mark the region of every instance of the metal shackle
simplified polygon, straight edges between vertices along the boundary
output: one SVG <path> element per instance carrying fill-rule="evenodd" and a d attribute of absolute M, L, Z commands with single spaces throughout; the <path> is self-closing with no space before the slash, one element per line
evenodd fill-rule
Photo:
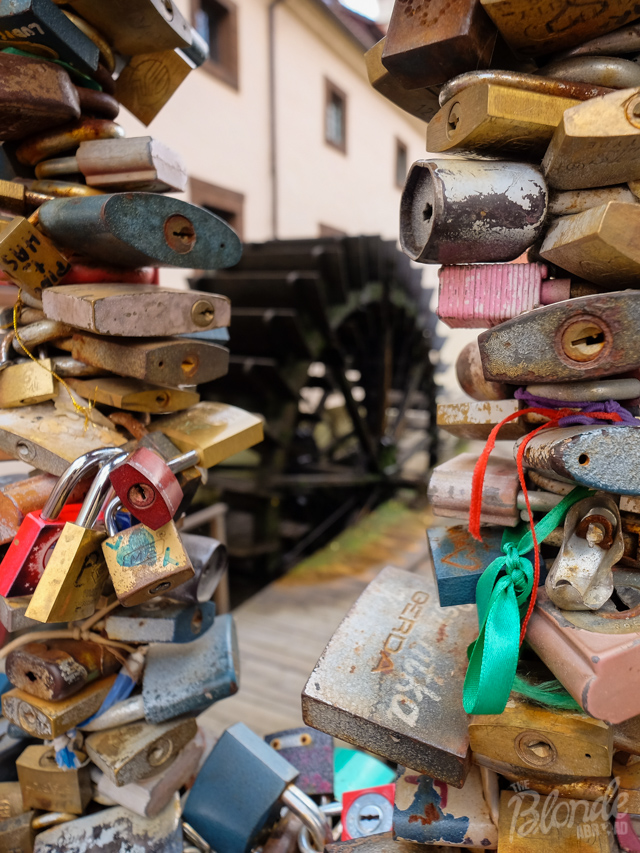
<path fill-rule="evenodd" d="M 104 523 L 109 537 L 116 536 L 119 532 L 117 527 L 116 518 L 116 514 L 120 506 L 121 508 L 121 500 L 117 495 L 108 503 L 104 511 Z"/>
<path fill-rule="evenodd" d="M 324 850 L 325 841 L 318 847 L 316 836 L 312 836 L 316 846 L 312 846 L 310 829 L 302 817 L 298 812 L 294 812 L 303 820 L 303 825 L 300 830 L 298 837 L 298 848 L 301 853 L 317 853 Z M 327 816 L 339 816 L 342 812 L 342 806 L 341 802 L 335 801 L 330 803 L 317 806 L 314 802 L 313 804 L 320 812 L 325 825 L 328 826 L 326 819 Z"/>
<path fill-rule="evenodd" d="M 100 466 L 121 454 L 120 450 L 114 447 L 107 447 L 95 449 L 84 454 L 71 463 L 58 480 L 50 494 L 41 512 L 41 518 L 45 520 L 53 520 L 57 518 L 73 490 L 86 475 L 90 474 Z"/>
<path fill-rule="evenodd" d="M 76 522 L 78 526 L 86 528 L 93 527 L 104 502 L 111 488 L 109 476 L 114 468 L 127 458 L 128 453 L 118 450 L 117 455 L 113 456 L 101 469 L 92 484 L 86 496 Z"/>

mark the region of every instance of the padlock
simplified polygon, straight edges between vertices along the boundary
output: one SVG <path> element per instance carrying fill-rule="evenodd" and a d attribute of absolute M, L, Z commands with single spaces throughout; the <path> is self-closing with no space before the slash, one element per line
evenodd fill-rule
<path fill-rule="evenodd" d="M 447 160 L 418 160 L 411 166 L 402 194 L 400 209 L 400 240 L 402 249 L 412 260 L 424 263 L 475 263 L 515 260 L 542 235 L 547 209 L 547 186 L 539 170 L 527 164 L 502 161 L 478 162 L 451 159 Z M 42 209 L 59 202 L 48 202 Z"/>
<path fill-rule="evenodd" d="M 32 827 L 32 822 L 35 817 L 35 811 L 28 811 L 14 817 L 0 821 L 0 849 L 8 851 L 8 853 L 32 853 L 35 833 Z"/>
<path fill-rule="evenodd" d="M 472 766 L 461 791 L 441 781 L 418 774 L 413 770 L 400 767 L 395 789 L 395 805 L 393 811 L 393 832 L 395 838 L 429 845 L 439 843 L 465 848 L 497 849 L 498 833 L 483 793 L 483 787 L 479 768 Z"/>
<path fill-rule="evenodd" d="M 139 447 L 147 447 L 155 451 L 167 462 L 183 455 L 177 446 L 166 436 L 160 432 L 152 432 L 135 441 L 127 443 L 123 449 L 133 451 Z M 189 508 L 198 488 L 202 482 L 202 475 L 200 469 L 192 467 L 183 471 L 175 472 L 184 496 L 177 513 L 178 517 Z M 188 588 L 191 583 L 196 584 L 200 574 L 197 561 L 201 562 L 201 558 L 196 554 L 195 560 L 191 558 L 196 576 L 187 585 L 183 585 L 180 589 L 184 590 Z M 188 536 L 182 539 L 188 549 Z M 210 594 L 203 600 L 210 600 L 213 590 Z"/>
<path fill-rule="evenodd" d="M 58 701 L 40 699 L 15 688 L 2 695 L 2 711 L 4 716 L 31 736 L 43 739 L 51 739 L 63 734 L 89 717 L 99 709 L 116 679 L 115 674 L 106 678 L 94 681 L 72 696 Z"/>
<path fill-rule="evenodd" d="M 15 156 L 22 165 L 36 166 L 41 161 L 69 151 L 75 151 L 83 141 L 108 139 L 124 137 L 125 133 L 121 126 L 111 120 L 82 117 L 77 121 L 34 134 L 22 140 L 16 149 Z"/>
<path fill-rule="evenodd" d="M 30 349 L 37 347 L 44 343 L 56 341 L 56 345 L 62 344 L 64 339 L 70 335 L 73 331 L 71 327 L 65 323 L 58 321 L 45 318 L 32 323 L 19 329 L 19 336 L 14 336 L 12 343 L 13 349 L 20 355 L 25 354 L 25 348 Z"/>
<path fill-rule="evenodd" d="M 45 315 L 52 319 L 62 321 L 74 327 L 99 334 L 132 337 L 159 337 L 193 332 L 208 328 L 230 325 L 230 302 L 226 297 L 195 291 L 170 290 L 153 285 L 102 284 L 100 285 L 66 285 L 43 292 L 43 304 Z"/>
<path fill-rule="evenodd" d="M 393 823 L 393 808 L 396 784 L 391 783 L 381 786 L 344 792 L 342 799 L 342 813 L 341 817 L 342 829 L 341 840 L 351 840 L 355 838 L 371 836 L 390 831 Z"/>
<path fill-rule="evenodd" d="M 91 760 L 115 785 L 120 786 L 145 779 L 167 768 L 177 757 L 181 749 L 195 737 L 198 729 L 194 718 L 184 718 L 179 720 L 155 725 L 144 722 L 138 722 L 105 731 L 94 732 L 85 739 L 85 749 Z"/>
<path fill-rule="evenodd" d="M 5 671 L 12 685 L 31 695 L 48 700 L 61 700 L 76 693 L 92 681 L 118 672 L 121 667 L 121 660 L 109 651 L 108 647 L 91 642 L 68 639 L 58 639 L 45 642 L 34 642 L 23 645 L 9 653 L 6 660 Z"/>
<path fill-rule="evenodd" d="M 200 465 L 210 468 L 233 455 L 249 448 L 263 440 L 263 422 L 261 418 L 234 406 L 222 403 L 207 402 L 203 401 L 184 412 L 168 416 L 151 424 L 149 428 L 151 432 L 160 431 L 170 438 L 182 452 L 196 450 L 200 453 Z"/>
<path fill-rule="evenodd" d="M 9 544 L 16 534 L 25 517 L 29 513 L 43 508 L 57 481 L 55 477 L 48 474 L 40 474 L 15 481 L 0 487 L 0 545 Z"/>
<path fill-rule="evenodd" d="M 119 102 L 146 126 L 150 124 L 174 94 L 191 72 L 198 65 L 180 49 L 160 50 L 151 52 L 132 56 L 118 77 L 116 83 L 115 94 Z M 158 80 L 164 81 L 162 86 L 157 85 Z"/>
<path fill-rule="evenodd" d="M 629 186 L 623 185 L 604 187 L 592 189 L 582 189 L 562 191 L 558 190 L 549 190 L 549 217 L 574 215 L 610 202 L 616 202 L 628 204 L 637 204 L 639 200 L 632 190 L 632 186 L 638 182 L 629 182 Z M 576 292 L 569 295 L 573 296 L 588 295 L 589 291 L 582 293 L 578 290 L 585 285 L 579 284 L 576 288 Z"/>
<path fill-rule="evenodd" d="M 127 608 L 144 603 L 154 596 L 168 593 L 175 587 L 193 577 L 194 572 L 173 519 L 154 530 L 140 523 L 119 532 L 115 523 L 115 511 L 121 500 L 116 497 L 105 510 L 105 520 L 108 536 L 102 543 L 102 553 L 118 600 Z"/>
<path fill-rule="evenodd" d="M 85 195 L 99 194 L 101 192 L 81 185 L 71 184 L 66 185 L 66 193 L 59 186 L 56 193 L 46 192 L 46 189 L 53 189 L 52 185 L 39 182 L 30 181 L 29 184 L 3 180 L 0 183 L 0 209 L 14 214 L 27 216 L 36 208 L 45 202 L 60 196 L 67 197 L 73 197 Z"/>
<path fill-rule="evenodd" d="M 297 787 L 307 795 L 332 794 L 334 789 L 334 750 L 332 737 L 308 726 L 281 731 L 265 736 L 264 740 L 286 760 L 298 770 Z"/>
<path fill-rule="evenodd" d="M 170 596 L 175 600 L 192 604 L 208 602 L 212 597 L 218 585 L 228 568 L 228 554 L 226 546 L 217 540 L 210 537 L 181 532 L 182 541 L 194 570 L 194 577 L 173 590 Z"/>
<path fill-rule="evenodd" d="M 408 7 L 402 2 L 394 5 L 388 27 L 381 62 L 407 90 L 442 84 L 457 74 L 472 68 L 486 68 L 491 61 L 497 33 L 483 10 L 479 0 L 460 0 L 453 9 L 442 0 L 424 0 L 418 8 Z"/>
<path fill-rule="evenodd" d="M 564 58 L 574 56 L 596 56 L 600 55 L 611 56 L 623 55 L 640 51 L 640 27 L 636 24 L 630 24 L 619 28 L 607 34 L 590 38 L 574 47 L 562 52 L 558 58 Z"/>
<path fill-rule="evenodd" d="M 224 220 L 204 209 L 181 200 L 153 193 L 134 192 L 101 195 L 48 201 L 39 208 L 39 225 L 43 232 L 56 242 L 99 261 L 124 266 L 171 266 L 204 269 L 217 269 L 232 266 L 241 258 L 241 244 L 237 235 Z"/>
<path fill-rule="evenodd" d="M 384 37 L 365 53 L 365 62 L 370 85 L 377 91 L 401 109 L 410 114 L 425 121 L 429 121 L 438 112 L 438 89 L 435 87 L 419 89 L 406 89 L 399 82 L 385 67 L 381 61 L 386 39 Z"/>
<path fill-rule="evenodd" d="M 637 204 L 610 202 L 574 215 L 558 218 L 549 228 L 540 249 L 541 256 L 547 260 L 606 289 L 618 290 L 637 283 L 640 272 L 640 254 L 635 245 L 633 234 L 640 220 L 640 210 Z"/>
<path fill-rule="evenodd" d="M 629 377 L 631 378 L 594 380 L 582 382 L 564 382 L 556 384 L 530 384 L 526 389 L 530 394 L 540 397 L 565 402 L 569 405 L 573 402 L 596 402 L 610 400 L 632 400 L 640 396 L 640 379 Z"/>
<path fill-rule="evenodd" d="M 600 98 L 584 102 L 565 110 L 542 161 L 542 170 L 549 185 L 557 189 L 576 189 L 609 186 L 626 182 L 640 178 L 640 90 L 635 88 L 615 91 Z"/>
<path fill-rule="evenodd" d="M 629 59 L 612 56 L 568 57 L 554 60 L 538 69 L 539 74 L 567 80 L 573 80 L 595 84 L 614 89 L 626 89 L 640 86 L 640 69 L 637 64 Z"/>
<path fill-rule="evenodd" d="M 9 365 L 0 372 L 0 407 L 7 409 L 36 404 L 54 399 L 58 392 L 57 383 L 52 374 L 53 367 L 50 359 L 41 359 L 36 362 L 32 361 L 22 364 Z"/>
<path fill-rule="evenodd" d="M 107 534 L 95 527 L 103 503 L 110 489 L 109 473 L 124 458 L 125 454 L 117 454 L 105 463 L 91 485 L 75 522 L 67 521 L 62 529 L 40 579 L 33 594 L 25 615 L 43 622 L 74 621 L 92 616 L 108 575 L 101 545 Z"/>
<path fill-rule="evenodd" d="M 470 744 L 476 763 L 491 767 L 493 761 L 508 764 L 511 772 L 554 774 L 559 777 L 610 777 L 614 750 L 614 729 L 600 721 L 578 712 L 541 707 L 520 697 L 511 697 L 502 715 L 472 715 L 469 724 Z"/>
<path fill-rule="evenodd" d="M 598 489 L 616 494 L 640 495 L 640 475 L 636 477 L 634 459 L 640 445 L 640 426 L 618 425 L 566 427 L 561 429 L 549 429 L 532 437 L 524 450 L 523 461 L 525 467 L 558 475 L 590 488 Z M 518 453 L 518 444 L 513 452 Z"/>
<path fill-rule="evenodd" d="M 640 763 L 635 755 L 632 760 L 625 764 L 620 763 L 614 760 L 613 765 L 613 773 L 618 785 L 618 797 L 620 810 L 624 809 L 624 811 L 636 815 L 640 809 Z"/>
<path fill-rule="evenodd" d="M 71 349 L 73 358 L 110 372 L 155 384 L 170 386 L 195 385 L 212 381 L 228 373 L 229 352 L 226 348 L 213 344 L 185 338 L 116 339 L 83 333 L 73 334 Z"/>
<path fill-rule="evenodd" d="M 628 610 L 618 610 L 610 599 L 599 611 L 574 611 L 560 610 L 549 599 L 545 591 L 539 590 L 536 606 L 529 621 L 526 638 L 531 647 L 585 711 L 595 718 L 614 724 L 625 721 L 640 714 L 640 705 L 636 686 L 639 682 L 638 641 L 640 634 L 640 619 L 634 611 L 639 584 L 635 572 L 617 568 L 614 572 L 614 586 L 622 601 L 626 598 L 632 602 Z"/>
<path fill-rule="evenodd" d="M 86 141 L 81 143 L 74 156 L 42 161 L 35 169 L 37 179 L 54 178 L 60 175 L 82 174 L 88 186 L 107 190 L 125 192 L 135 191 L 154 192 L 185 192 L 187 185 L 187 167 L 177 153 L 167 146 L 150 136 L 133 138 Z"/>
<path fill-rule="evenodd" d="M 562 610 L 598 610 L 613 594 L 613 567 L 623 555 L 624 545 L 620 513 L 615 501 L 608 494 L 600 494 L 574 504 L 565 518 L 563 544 L 548 574 L 545 587 L 550 600 Z"/>
<path fill-rule="evenodd" d="M 460 386 L 465 393 L 474 399 L 480 401 L 494 400 L 501 401 L 506 399 L 513 395 L 514 389 L 507 384 L 487 380 L 484 376 L 482 362 L 478 342 L 474 340 L 468 343 L 460 352 L 456 361 L 456 377 Z"/>
<path fill-rule="evenodd" d="M 26 810 L 23 801 L 20 785 L 18 782 L 0 782 L 0 821 L 20 815 Z"/>
<path fill-rule="evenodd" d="M 0 596 L 0 623 L 9 633 L 29 629 L 34 629 L 41 626 L 36 620 L 28 619 L 25 614 L 31 598 L 31 596 L 20 596 L 10 597 Z"/>
<path fill-rule="evenodd" d="M 557 383 L 610 376 L 640 367 L 640 355 L 635 346 L 640 320 L 640 295 L 632 291 L 581 297 L 541 308 L 501 324 L 480 334 L 478 340 L 485 379 L 521 385 L 539 382 Z"/>
<path fill-rule="evenodd" d="M 143 851 L 147 853 L 182 853 L 183 848 L 180 821 L 180 802 L 177 794 L 160 814 L 152 818 L 144 818 L 121 806 L 105 809 L 78 818 L 55 828 L 40 832 L 36 837 L 32 853 L 53 853 L 89 850 L 93 853 L 111 853 L 115 851 Z"/>
<path fill-rule="evenodd" d="M 194 738 L 183 747 L 172 762 L 151 777 L 120 786 L 116 785 L 109 777 L 94 766 L 90 771 L 97 795 L 110 804 L 121 805 L 143 817 L 155 817 L 166 807 L 176 792 L 189 783 L 194 776 L 204 753 L 205 740 L 199 729 Z"/>
<path fill-rule="evenodd" d="M 387 567 L 367 587 L 334 634 L 311 675 L 302 693 L 303 719 L 305 723 L 386 758 L 461 787 L 469 769 L 467 718 L 462 707 L 462 684 L 467 663 L 465 649 L 476 633 L 469 607 L 439 609 L 434 579 Z"/>
<path fill-rule="evenodd" d="M 517 413 L 522 406 L 519 400 L 511 400 L 451 403 L 437 404 L 437 425 L 445 431 L 459 438 L 476 439 L 487 439 L 492 429 L 506 417 Z M 527 433 L 531 427 L 527 425 L 526 417 L 516 418 L 503 426 L 498 434 L 499 440 L 510 440 L 519 438 Z"/>
<path fill-rule="evenodd" d="M 488 83 L 530 92 L 558 97 L 566 97 L 581 101 L 589 100 L 610 93 L 611 88 L 573 81 L 567 81 L 521 71 L 511 71 L 490 69 L 467 71 L 447 81 L 440 90 L 439 99 L 440 106 L 443 106 L 466 89 L 479 83 Z"/>
<path fill-rule="evenodd" d="M 583 295 L 588 295 L 580 285 L 573 285 L 569 279 L 547 279 L 547 267 L 541 264 L 494 264 L 443 266 L 439 271 L 439 283 L 438 316 L 449 328 L 487 328 L 539 307 Z"/>
<path fill-rule="evenodd" d="M 470 453 L 462 453 L 435 468 L 429 481 L 428 494 L 435 515 L 445 517 L 464 518 L 468 516 L 471 501 L 472 479 L 478 457 Z M 492 456 L 488 462 L 482 490 L 482 507 L 480 521 L 484 524 L 497 524 L 508 527 L 516 527 L 520 521 L 520 514 L 517 505 L 517 497 L 520 487 L 516 464 L 511 460 Z"/>
<path fill-rule="evenodd" d="M 64 256 L 59 252 L 55 245 L 25 219 L 19 216 L 13 218 L 12 222 L 0 230 L 0 268 L 5 271 L 10 280 L 36 298 L 41 299 L 43 289 L 56 284 L 68 273 L 71 267 Z"/>
<path fill-rule="evenodd" d="M 481 0 L 483 7 L 507 43 L 516 53 L 530 56 L 566 50 L 587 40 L 606 34 L 640 17 L 640 10 L 624 0 L 613 0 L 604 4 L 577 5 L 551 0 L 546 0 L 533 6 L 525 0 Z"/>
<path fill-rule="evenodd" d="M 77 769 L 57 767 L 54 747 L 33 745 L 27 747 L 16 762 L 17 770 L 25 808 L 48 811 L 68 812 L 77 815 L 81 815 L 91 799 L 92 794 L 89 768 L 84 753 L 76 753 L 80 765 Z"/>
<path fill-rule="evenodd" d="M 29 512 L 22 521 L 16 537 L 11 542 L 0 567 L 0 596 L 23 596 L 33 593 L 43 573 L 52 549 L 66 521 L 75 519 L 80 508 L 75 504 L 66 509 L 65 504 L 83 481 L 94 473 L 101 465 L 117 455 L 118 451 L 114 448 L 102 448 L 79 456 L 67 469 L 51 491 L 42 509 Z"/>
<path fill-rule="evenodd" d="M 297 770 L 242 723 L 236 723 L 225 731 L 214 747 L 189 793 L 184 810 L 184 819 L 219 853 L 247 853 L 253 847 L 260 832 L 268 825 L 274 822 L 283 803 L 296 814 L 311 831 L 316 849 L 322 850 L 329 837 L 329 824 L 316 804 L 293 784 L 299 775 Z M 236 778 L 252 785 L 252 796 L 247 800 L 236 786 L 223 783 L 224 767 L 234 766 Z"/>
<path fill-rule="evenodd" d="M 125 642 L 152 643 L 189 643 L 208 630 L 214 622 L 215 603 L 207 601 L 189 606 L 163 597 L 156 597 L 136 607 L 122 611 L 116 611 L 105 618 L 104 630 L 108 638 Z"/>
<path fill-rule="evenodd" d="M 37 53 L 42 53 L 47 59 L 61 60 L 74 66 L 84 73 L 89 73 L 96 70 L 98 65 L 99 51 L 95 44 L 65 16 L 52 0 L 1 0 L 0 5 L 0 42 L 3 48 L 25 48 L 29 51 L 32 45 L 37 45 Z"/>
<path fill-rule="evenodd" d="M 575 99 L 519 90 L 490 83 L 478 83 L 463 90 L 442 107 L 430 121 L 427 130 L 427 150 L 434 153 L 465 154 L 479 156 L 507 157 L 511 156 L 539 160 L 544 154 L 565 111 L 581 102 Z"/>
<path fill-rule="evenodd" d="M 98 404 L 128 411 L 162 414 L 182 411 L 200 402 L 200 395 L 194 391 L 190 390 L 157 386 L 134 379 L 114 376 L 101 376 L 91 379 L 71 379 L 68 383 L 71 388 L 85 398 Z M 58 375 L 64 375 L 57 369 Z"/>

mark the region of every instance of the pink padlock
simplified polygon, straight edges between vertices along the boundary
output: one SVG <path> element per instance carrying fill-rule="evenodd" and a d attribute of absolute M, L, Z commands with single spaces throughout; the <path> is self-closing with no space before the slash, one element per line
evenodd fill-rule
<path fill-rule="evenodd" d="M 451 328 L 488 328 L 499 324 L 520 314 L 541 306 L 568 299 L 572 296 L 571 279 L 557 279 L 547 280 L 548 270 L 546 265 L 535 263 L 442 266 L 439 272 L 439 301 L 437 313 L 441 320 Z"/>

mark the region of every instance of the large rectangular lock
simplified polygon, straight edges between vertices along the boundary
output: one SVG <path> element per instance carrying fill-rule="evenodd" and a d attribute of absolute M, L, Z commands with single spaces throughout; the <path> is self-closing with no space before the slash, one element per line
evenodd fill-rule
<path fill-rule="evenodd" d="M 230 302 L 226 297 L 195 291 L 170 290 L 153 285 L 102 284 L 98 285 L 68 285 L 48 289 L 43 295 L 43 306 L 46 317 L 63 321 L 71 326 L 99 334 L 129 337 L 160 337 L 228 326 L 231 318 Z"/>
<path fill-rule="evenodd" d="M 459 787 L 463 784 L 469 768 L 467 718 L 462 707 L 462 684 L 466 667 L 466 646 L 477 634 L 473 607 L 460 607 L 441 610 L 437 604 L 434 580 L 387 567 L 367 587 L 334 634 L 305 686 L 302 696 L 303 719 L 307 724 L 389 759 Z"/>
<path fill-rule="evenodd" d="M 472 766 L 462 789 L 458 790 L 444 782 L 416 774 L 414 770 L 399 767 L 399 776 L 396 785 L 395 802 L 393 816 L 393 832 L 395 838 L 427 845 L 439 844 L 463 848 L 497 849 L 498 829 L 492 820 L 490 811 L 483 792 L 483 787 L 479 767 Z"/>
<path fill-rule="evenodd" d="M 41 299 L 43 289 L 58 284 L 72 267 L 52 242 L 23 217 L 17 216 L 7 225 L 0 230 L 0 267 L 13 282 L 37 299 Z"/>
<path fill-rule="evenodd" d="M 474 440 L 486 440 L 494 427 L 505 418 L 518 412 L 522 406 L 518 400 L 513 399 L 501 401 L 446 403 L 437 405 L 437 425 L 445 431 L 459 438 L 464 438 Z M 503 426 L 498 435 L 499 440 L 512 440 L 526 435 L 528 431 L 524 418 L 516 418 Z"/>
<path fill-rule="evenodd" d="M 27 747 L 16 762 L 17 770 L 23 797 L 26 808 L 50 811 L 66 812 L 79 815 L 83 813 L 92 796 L 89 772 L 85 754 L 78 753 L 78 759 L 85 764 L 77 769 L 61 768 L 56 763 L 54 747 L 49 746 L 34 746 Z"/>
<path fill-rule="evenodd" d="M 541 308 L 481 333 L 478 340 L 485 379 L 521 385 L 540 382 L 555 383 L 616 375 L 640 366 L 640 351 L 636 346 L 640 321 L 640 293 L 631 291 L 581 297 Z"/>
<path fill-rule="evenodd" d="M 377 91 L 401 109 L 425 121 L 429 121 L 437 112 L 439 108 L 437 88 L 407 89 L 403 87 L 385 67 L 381 61 L 386 39 L 383 38 L 365 53 L 365 61 L 370 85 Z"/>
<path fill-rule="evenodd" d="M 191 605 L 179 603 L 163 597 L 156 597 L 139 606 L 109 614 L 105 621 L 104 630 L 109 638 L 127 642 L 156 643 L 160 642 L 177 643 L 190 642 L 208 630 L 214 622 L 215 604 L 209 601 Z"/>
<path fill-rule="evenodd" d="M 444 517 L 463 518 L 468 516 L 471 500 L 471 493 L 473 474 L 478 457 L 470 453 L 463 453 L 438 466 L 433 470 L 428 488 L 428 494 L 435 515 Z M 512 460 L 495 457 L 490 458 L 487 465 L 482 494 L 482 509 L 480 518 L 481 524 L 496 524 L 515 528 L 520 522 L 520 513 L 517 507 L 517 497 L 520 487 L 516 464 Z"/>
<path fill-rule="evenodd" d="M 427 150 L 436 153 L 463 154 L 469 152 L 497 157 L 517 156 L 526 159 L 539 159 L 544 154 L 565 111 L 581 102 L 575 99 L 525 91 L 492 83 L 477 83 L 464 89 L 449 100 L 430 121 L 427 130 Z"/>

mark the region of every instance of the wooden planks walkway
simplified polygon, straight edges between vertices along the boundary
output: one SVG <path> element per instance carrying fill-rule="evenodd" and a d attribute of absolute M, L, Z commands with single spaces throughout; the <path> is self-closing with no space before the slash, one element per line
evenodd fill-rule
<path fill-rule="evenodd" d="M 308 677 L 331 635 L 350 607 L 370 580 L 387 564 L 412 571 L 425 572 L 431 571 L 427 554 L 425 529 L 430 519 L 426 510 L 417 511 L 398 501 L 390 501 L 377 509 L 359 524 L 342 534 L 327 547 L 302 563 L 286 576 L 273 583 L 234 611 L 238 631 L 241 663 L 240 690 L 237 695 L 218 703 L 202 715 L 201 722 L 216 735 L 234 722 L 242 721 L 262 736 L 272 732 L 301 725 L 300 695 Z"/>

